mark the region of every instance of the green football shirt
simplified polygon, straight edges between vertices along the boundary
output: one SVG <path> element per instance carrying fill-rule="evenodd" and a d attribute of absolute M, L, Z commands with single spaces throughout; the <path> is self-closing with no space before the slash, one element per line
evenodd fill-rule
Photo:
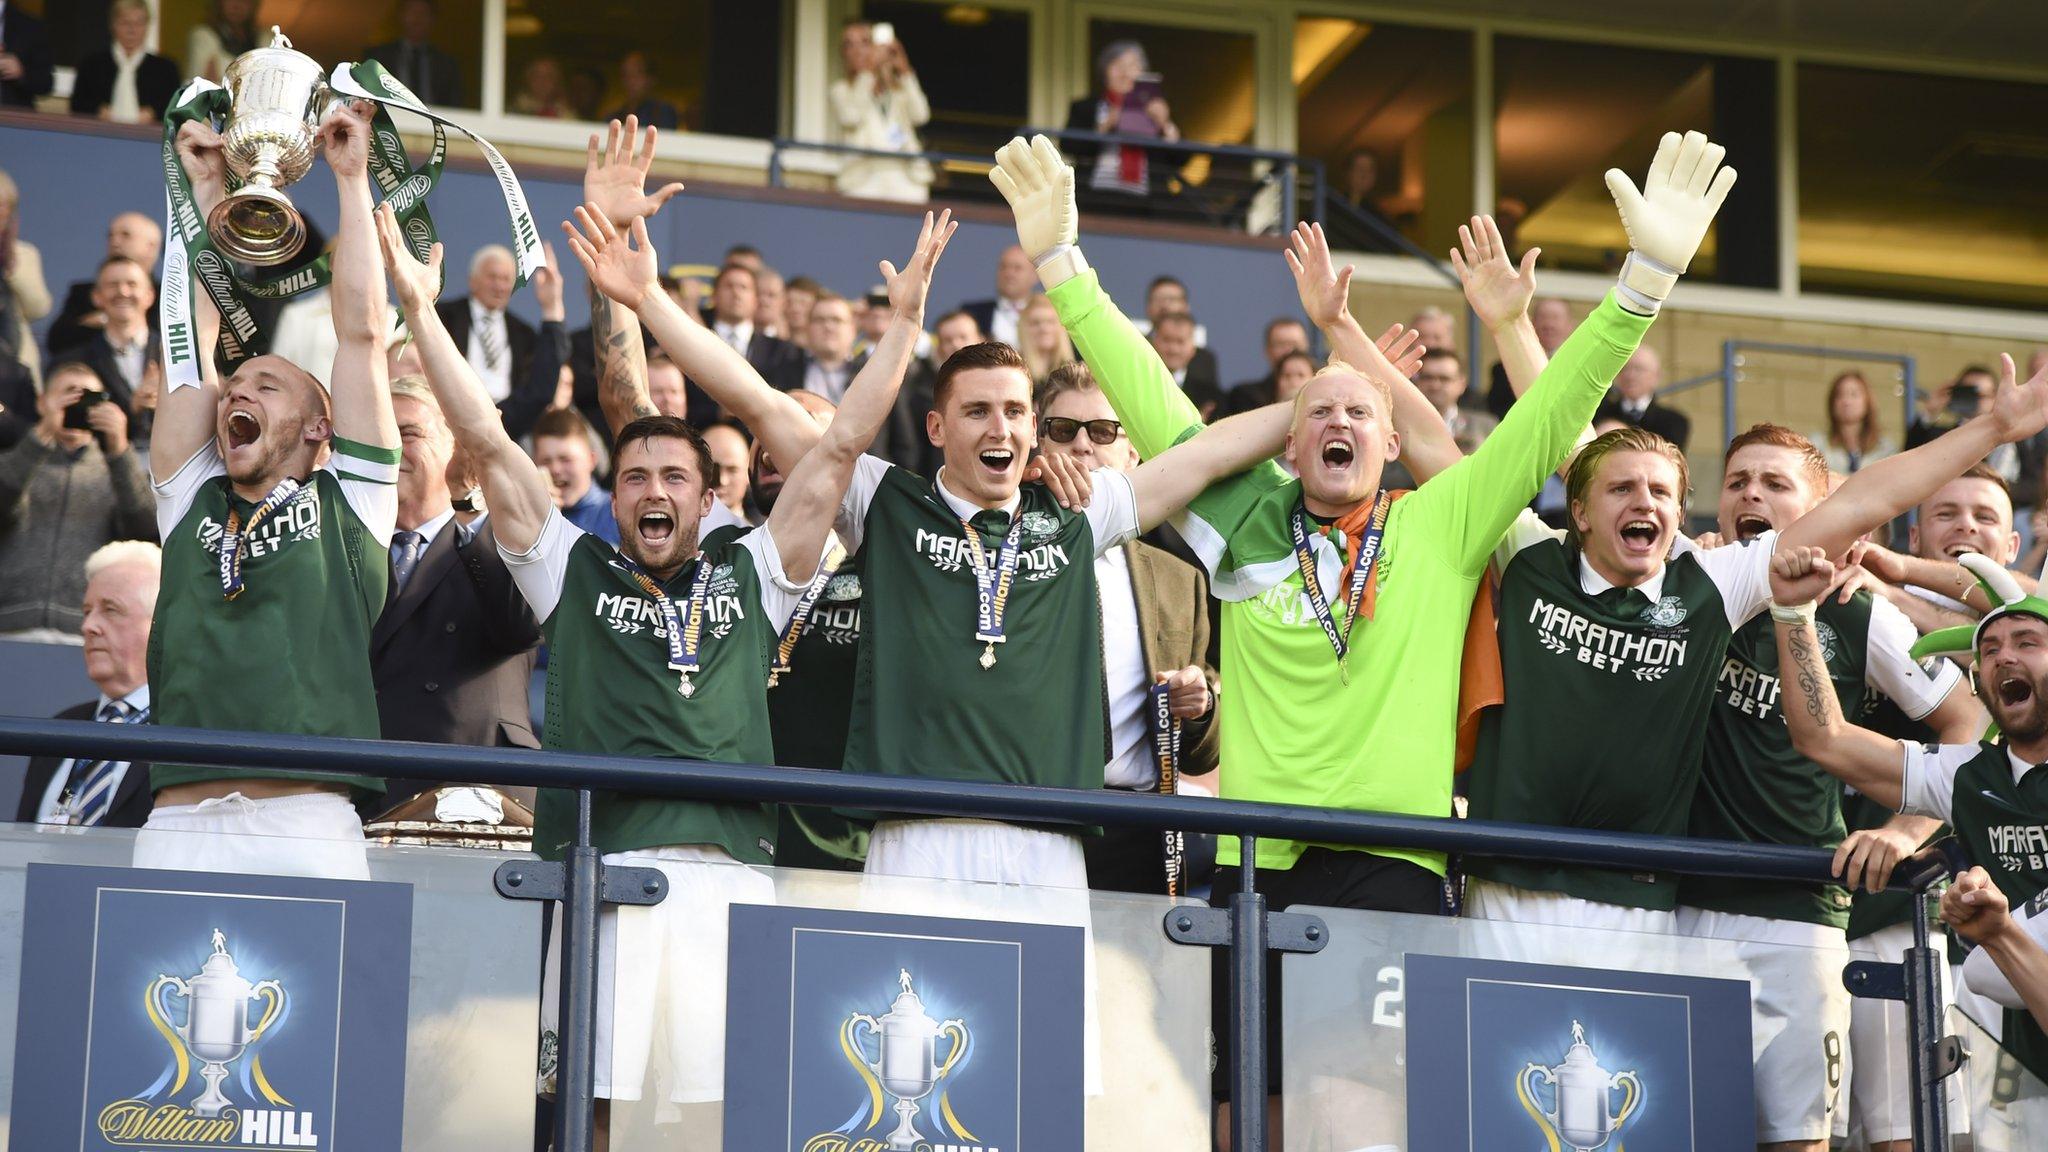
<path fill-rule="evenodd" d="M 1614 588 L 1563 537 L 1530 515 L 1501 543 L 1499 613 L 1505 703 L 1482 717 L 1478 751 L 1468 777 L 1472 818 L 1682 837 L 1694 802 L 1713 690 L 1731 634 L 1769 605 L 1768 565 L 1777 534 L 1702 552 L 1681 536 L 1660 574 L 1631 589 Z M 1676 904 L 1675 876 L 1481 858 L 1469 864 L 1471 875 L 1496 882 L 1621 905 L 1669 911 Z"/>
<path fill-rule="evenodd" d="M 823 585 L 795 641 L 788 670 L 775 677 L 767 696 L 776 765 L 839 771 L 845 755 L 862 627 L 863 583 L 858 556 L 844 556 Z M 783 805 L 778 811 L 777 866 L 852 869 L 865 852 L 866 826 L 822 807 Z"/>
<path fill-rule="evenodd" d="M 1853 892 L 1846 938 L 1853 941 L 1894 925 L 1912 923 L 1913 896 L 1908 892 L 1887 890 L 1879 893 Z M 1907 718 L 1894 702 L 1880 695 L 1866 695 L 1863 712 L 1851 719 L 1858 725 L 1908 743 L 1939 743 L 1939 734 L 1925 723 Z M 1842 804 L 1846 832 L 1883 827 L 1896 812 L 1844 785 Z M 1932 674 L 1939 674 L 1939 665 L 1950 662 L 1933 656 L 1922 664 Z M 1949 828 L 1939 827 L 1921 847 L 1951 835 Z"/>
<path fill-rule="evenodd" d="M 215 444 L 210 441 L 165 482 L 155 485 L 163 574 L 148 651 L 148 671 L 158 723 L 172 726 L 374 739 L 381 733 L 369 657 L 371 627 L 384 606 L 389 582 L 388 548 L 395 522 L 398 451 L 336 438 L 328 462 L 242 535 L 241 590 L 232 600 L 225 598 L 219 548 L 231 512 L 245 526 L 257 505 L 234 494 Z M 226 769 L 155 763 L 150 771 L 153 790 L 195 781 L 260 777 L 344 782 L 359 792 L 384 792 L 382 778 L 264 769 Z"/>
<path fill-rule="evenodd" d="M 1085 510 L 1064 510 L 1042 484 L 1026 484 L 994 518 L 947 489 L 943 467 L 934 481 L 866 456 L 858 464 L 839 518 L 839 538 L 862 556 L 863 626 L 844 766 L 851 773 L 1098 789 L 1106 753 L 1101 642 L 1094 557 L 1136 534 L 1138 524 L 1130 477 L 1106 468 L 1093 472 L 1094 496 Z M 1003 622 L 1006 639 L 993 645 L 994 664 L 984 666 L 985 641 L 977 639 L 977 583 L 964 520 L 973 519 L 988 562 L 1014 529 L 1018 560 Z"/>
<path fill-rule="evenodd" d="M 1623 311 L 1610 295 L 1560 348 L 1537 383 L 1476 452 L 1393 505 L 1376 571 L 1376 610 L 1370 619 L 1336 621 L 1350 633 L 1347 667 L 1340 664 L 1308 601 L 1292 549 L 1290 521 L 1302 504 L 1301 484 L 1272 462 L 1212 486 L 1173 522 L 1210 571 L 1212 593 L 1223 601 L 1220 724 L 1221 793 L 1228 798 L 1431 816 L 1450 815 L 1462 646 L 1474 597 L 1496 543 L 1570 449 L 1652 321 Z M 1048 294 L 1141 455 L 1153 457 L 1200 429 L 1199 415 L 1147 343 L 1087 272 L 1052 288 Z M 1311 542 L 1320 584 L 1336 589 L 1345 558 L 1319 534 Z M 1256 865 L 1291 868 L 1308 844 L 1261 838 Z M 1393 849 L 1367 849 L 1444 872 L 1442 854 Z M 1219 842 L 1219 863 L 1238 863 L 1237 841 Z"/>
<path fill-rule="evenodd" d="M 1694 799 L 1689 834 L 1695 837 L 1833 849 L 1847 835 L 1841 784 L 1824 770 L 1795 751 L 1783 718 L 1775 626 L 1766 614 L 1738 629 L 1724 657 L 1709 719 L 1701 785 Z M 1960 669 L 1946 661 L 1930 661 L 1933 676 L 1909 656 L 1918 634 L 1908 619 L 1891 603 L 1860 591 L 1847 605 L 1827 596 L 1819 607 L 1815 628 L 1844 716 L 1861 716 L 1867 696 L 1882 693 L 1916 720 L 1934 710 L 1961 681 Z M 1838 885 L 1800 885 L 1717 877 L 1687 876 L 1680 881 L 1680 903 L 1710 910 L 1846 928 L 1851 915 L 1850 892 Z"/>
<path fill-rule="evenodd" d="M 711 565 L 693 694 L 685 698 L 669 662 L 668 631 L 663 612 L 614 547 L 551 511 L 537 541 L 522 555 L 499 549 L 541 625 L 549 648 L 544 744 L 549 748 L 630 756 L 765 764 L 773 761 L 765 681 L 777 638 L 803 587 L 788 585 L 769 530 L 717 529 L 704 540 L 700 553 L 660 587 L 683 613 L 701 565 Z M 769 863 L 774 859 L 775 813 L 767 804 L 719 803 L 595 790 L 593 794 L 593 841 L 605 853 L 696 843 L 721 847 L 743 863 Z M 568 789 L 542 789 L 536 814 L 535 847 L 544 857 L 558 858 L 574 836 L 575 794 Z"/>

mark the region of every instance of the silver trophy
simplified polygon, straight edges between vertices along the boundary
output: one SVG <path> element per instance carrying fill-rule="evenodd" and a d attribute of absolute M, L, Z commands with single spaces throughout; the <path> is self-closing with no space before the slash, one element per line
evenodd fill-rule
<path fill-rule="evenodd" d="M 1611 1074 L 1601 1067 L 1585 1038 L 1580 1022 L 1572 1021 L 1572 1042 L 1561 1065 L 1547 1067 L 1530 1062 L 1517 1077 L 1517 1091 L 1522 1103 L 1546 1134 L 1576 1152 L 1593 1152 L 1604 1147 L 1642 1103 L 1644 1087 L 1634 1070 Z M 1545 1111 L 1535 1086 L 1542 1082 L 1553 1086 L 1556 1108 Z M 1613 1091 L 1624 1092 L 1620 1111 L 1611 1111 Z"/>
<path fill-rule="evenodd" d="M 849 1017 L 842 1026 L 842 1035 L 848 1042 L 847 1048 L 895 1099 L 898 1125 L 886 1140 L 889 1152 L 910 1152 L 925 1140 L 912 1122 L 920 1101 L 931 1093 L 964 1053 L 970 1036 L 963 1020 L 932 1021 L 912 987 L 912 976 L 906 969 L 899 972 L 900 991 L 887 1014 L 878 1019 L 860 1012 Z M 879 1038 L 879 1059 L 870 1062 L 856 1032 L 862 1024 Z M 952 1037 L 952 1045 L 943 1063 L 936 1058 L 936 1041 L 942 1034 Z"/>
<path fill-rule="evenodd" d="M 283 1009 L 284 993 L 279 981 L 269 979 L 253 984 L 241 975 L 227 949 L 224 934 L 216 928 L 212 936 L 212 951 L 197 975 L 188 980 L 161 974 L 150 985 L 148 997 L 168 1021 L 172 1015 L 157 999 L 166 987 L 187 1000 L 186 1022 L 172 1027 L 188 1054 L 201 1065 L 200 1074 L 208 1087 L 190 1106 L 198 1117 L 218 1117 L 230 1103 L 219 1087 L 228 1075 L 227 1065 L 240 1057 L 273 1024 Z M 267 1000 L 264 1013 L 252 1029 L 248 1020 L 248 1004 L 259 997 Z"/>
<path fill-rule="evenodd" d="M 217 247 L 230 258 L 260 267 L 281 264 L 297 254 L 306 240 L 306 221 L 282 191 L 310 171 L 314 153 L 314 138 L 322 116 L 334 101 L 322 65 L 294 48 L 278 27 L 272 26 L 272 44 L 244 53 L 228 65 L 222 81 L 232 104 L 222 133 L 227 167 L 243 184 L 208 213 L 207 230 Z"/>

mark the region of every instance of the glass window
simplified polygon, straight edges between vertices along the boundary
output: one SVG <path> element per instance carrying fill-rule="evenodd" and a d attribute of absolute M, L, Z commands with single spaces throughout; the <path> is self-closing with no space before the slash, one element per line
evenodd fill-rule
<path fill-rule="evenodd" d="M 2048 101 L 2048 86 L 1803 64 L 1798 68 L 1798 246 L 1801 282 L 1805 290 L 2038 307 L 2048 304 L 2048 167 L 2044 167 L 2040 122 Z"/>
<path fill-rule="evenodd" d="M 861 7 L 864 19 L 888 24 L 916 74 L 930 106 L 931 119 L 919 132 L 927 150 L 975 155 L 990 155 L 1029 122 L 1031 15 L 1027 12 L 979 4 L 933 3 L 928 0 L 869 0 Z M 984 164 L 968 173 L 985 186 Z"/>
<path fill-rule="evenodd" d="M 1615 269 L 1627 250 L 1627 240 L 1603 181 L 1606 169 L 1619 166 L 1641 184 L 1663 132 L 1698 128 L 1723 144 L 1741 176 L 1692 267 L 1692 279 L 1761 287 L 1776 287 L 1775 63 L 1765 60 L 1501 36 L 1495 43 L 1497 217 L 1513 248 L 1541 245 L 1545 266 L 1591 270 Z"/>
<path fill-rule="evenodd" d="M 508 0 L 505 111 L 513 114 L 590 121 L 633 113 L 657 127 L 766 138 L 777 133 L 782 79 L 783 6 L 778 3 L 720 3 L 715 0 L 675 0 L 657 5 L 630 0 Z"/>
<path fill-rule="evenodd" d="M 1313 16 L 1296 19 L 1291 66 L 1296 95 L 1298 151 L 1325 164 L 1331 201 L 1324 221 L 1335 245 L 1370 251 L 1399 251 L 1384 235 L 1388 225 L 1433 254 L 1456 244 L 1456 227 L 1470 218 L 1473 183 L 1471 37 L 1467 32 L 1380 24 L 1340 17 Z"/>
<path fill-rule="evenodd" d="M 256 46 L 268 45 L 270 26 L 279 25 L 297 48 L 330 69 L 341 62 L 375 58 L 409 84 L 429 105 L 474 109 L 480 107 L 482 63 L 481 30 L 485 0 L 391 0 L 353 4 L 299 4 L 270 0 L 159 0 L 159 52 L 177 61 L 184 75 L 204 74 L 217 80 L 222 62 L 240 53 L 246 30 L 253 30 Z"/>

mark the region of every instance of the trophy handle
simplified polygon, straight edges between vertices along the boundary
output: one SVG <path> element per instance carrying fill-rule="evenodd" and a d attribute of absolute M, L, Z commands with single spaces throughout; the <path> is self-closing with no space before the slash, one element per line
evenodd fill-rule
<path fill-rule="evenodd" d="M 1643 1100 L 1643 1089 L 1639 1079 L 1634 1071 L 1624 1071 L 1614 1075 L 1610 1081 L 1610 1089 L 1618 1087 L 1623 1089 L 1624 1095 L 1622 1108 L 1614 1117 L 1613 1129 L 1618 1133 Z"/>
<path fill-rule="evenodd" d="M 166 988 L 189 1001 L 191 994 L 190 985 L 183 979 L 175 976 L 159 975 L 149 986 L 146 993 L 147 1005 L 152 1015 L 160 1017 L 165 1026 L 182 1037 L 189 1024 L 189 1014 L 185 1027 L 172 1022 L 173 1014 L 168 1003 L 161 995 Z"/>
<path fill-rule="evenodd" d="M 950 1036 L 953 1042 L 944 1061 L 938 1066 L 934 1079 L 941 1080 L 952 1070 L 965 1054 L 971 1041 L 965 1022 L 959 1019 L 949 1019 L 940 1026 L 939 1032 L 941 1036 Z"/>
<path fill-rule="evenodd" d="M 249 1034 L 248 1043 L 253 1044 L 262 1037 L 282 1013 L 284 1006 L 284 992 L 280 983 L 273 979 L 267 979 L 256 985 L 252 992 L 252 998 L 261 997 L 267 1001 L 266 1009 L 260 1021 Z"/>
<path fill-rule="evenodd" d="M 187 1030 L 172 1023 L 171 1014 L 163 995 L 166 988 L 190 1000 L 191 993 L 189 985 L 180 977 L 160 975 L 146 987 L 145 1006 L 147 1017 L 171 1049 L 175 1072 L 175 1079 L 170 1089 L 172 1096 L 182 1090 L 190 1074 L 191 1062 L 184 1039 Z"/>
<path fill-rule="evenodd" d="M 873 1129 L 881 1123 L 883 1107 L 883 1089 L 879 1080 L 881 1070 L 880 1057 L 870 1065 L 864 1047 L 858 1038 L 858 1029 L 864 1024 L 870 1033 L 877 1035 L 879 1048 L 879 1022 L 873 1017 L 864 1013 L 855 1013 L 847 1018 L 841 1026 L 840 1037 L 843 1054 L 860 1077 L 868 1094 L 867 1114 L 869 1118 L 867 1129 Z"/>
<path fill-rule="evenodd" d="M 1556 1112 L 1542 1110 L 1534 1084 L 1548 1083 L 1556 1087 L 1556 1076 L 1551 1068 L 1531 1062 L 1516 1077 L 1517 1098 L 1522 1106 L 1537 1124 L 1544 1134 L 1549 1152 L 1562 1152 L 1562 1143 L 1556 1127 L 1558 1119 Z"/>

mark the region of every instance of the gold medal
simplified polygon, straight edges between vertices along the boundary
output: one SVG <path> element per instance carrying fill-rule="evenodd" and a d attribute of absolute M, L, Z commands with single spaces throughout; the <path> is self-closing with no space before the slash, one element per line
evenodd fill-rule
<path fill-rule="evenodd" d="M 984 651 L 979 658 L 979 665 L 984 669 L 991 669 L 996 665 L 995 646 L 992 641 L 985 645 Z"/>

